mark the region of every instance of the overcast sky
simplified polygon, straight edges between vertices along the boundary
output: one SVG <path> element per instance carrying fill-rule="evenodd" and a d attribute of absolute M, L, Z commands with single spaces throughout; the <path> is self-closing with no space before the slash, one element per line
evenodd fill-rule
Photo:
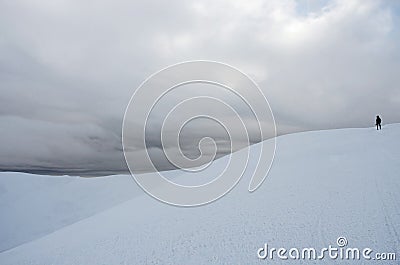
<path fill-rule="evenodd" d="M 373 126 L 375 116 L 380 113 L 384 123 L 400 122 L 400 22 L 399 18 L 400 6 L 396 1 L 358 0 L 321 1 L 315 0 L 237 1 L 57 1 L 0 1 L 0 170 L 21 171 L 52 174 L 92 175 L 120 173 L 126 170 L 122 152 L 121 130 L 124 111 L 134 90 L 151 74 L 169 65 L 183 61 L 200 59 L 224 62 L 240 69 L 255 80 L 268 98 L 275 116 L 279 134 L 305 130 Z M 182 141 L 184 149 L 190 150 L 201 137 L 198 126 L 192 130 L 188 127 Z M 156 161 L 160 146 L 157 139 L 150 138 L 147 143 L 153 147 Z M 205 123 L 199 128 L 219 134 L 215 125 Z M 168 163 L 159 159 L 159 169 L 169 169 Z"/>

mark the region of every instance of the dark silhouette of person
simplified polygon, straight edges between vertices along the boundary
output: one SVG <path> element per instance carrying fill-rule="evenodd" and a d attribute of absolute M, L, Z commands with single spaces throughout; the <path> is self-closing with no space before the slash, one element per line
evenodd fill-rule
<path fill-rule="evenodd" d="M 378 116 L 380 115 L 376 116 L 376 126 L 377 130 L 381 130 L 381 121 L 382 121 L 380 117 Z"/>

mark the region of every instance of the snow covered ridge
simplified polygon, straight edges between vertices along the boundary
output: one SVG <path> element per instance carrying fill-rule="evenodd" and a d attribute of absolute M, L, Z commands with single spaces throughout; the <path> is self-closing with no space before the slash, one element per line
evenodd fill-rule
<path fill-rule="evenodd" d="M 2 214 L 0 221 L 0 252 L 48 234 L 56 230 L 90 216 L 115 205 L 120 202 L 125 201 L 139 194 L 139 190 L 129 175 L 120 175 L 109 177 L 103 177 L 94 179 L 86 178 L 63 176 L 50 176 L 34 175 L 25 173 L 3 172 L 0 175 L 0 210 Z"/>
<path fill-rule="evenodd" d="M 263 246 L 290 248 L 295 247 L 299 249 L 310 247 L 320 249 L 334 244 L 340 235 L 348 240 L 347 248 L 369 248 L 378 253 L 395 253 L 399 258 L 400 236 L 400 176 L 400 124 L 385 125 L 380 132 L 373 128 L 357 129 L 344 129 L 299 133 L 278 137 L 276 155 L 271 171 L 263 185 L 254 194 L 247 191 L 249 177 L 246 173 L 240 182 L 228 195 L 209 205 L 193 208 L 183 208 L 170 206 L 153 199 L 138 188 L 129 176 L 86 179 L 58 177 L 39 177 L 16 173 L 0 173 L 0 210 L 2 214 L 0 230 L 1 246 L 6 250 L 0 253 L 0 264 L 213 264 L 298 264 L 300 260 L 260 259 L 257 252 Z M 352 264 L 353 260 L 305 260 L 304 264 Z M 356 264 L 398 264 L 398 260 L 379 261 L 372 259 L 355 261 Z M 179 174 L 177 181 L 187 182 L 183 172 L 170 172 L 172 178 Z M 225 157 L 215 161 L 216 167 L 222 162 Z"/>

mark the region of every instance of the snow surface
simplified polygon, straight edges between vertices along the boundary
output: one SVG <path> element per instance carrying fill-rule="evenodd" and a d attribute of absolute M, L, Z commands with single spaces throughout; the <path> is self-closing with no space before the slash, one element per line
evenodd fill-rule
<path fill-rule="evenodd" d="M 85 179 L 76 178 L 40 177 L 6 173 L 0 174 L 1 222 L 0 233 L 3 249 L 30 240 L 30 241 L 0 253 L 0 264 L 69 264 L 293 264 L 398 264 L 398 261 L 337 261 L 328 259 L 315 261 L 261 260 L 257 258 L 257 249 L 267 243 L 271 247 L 299 248 L 312 247 L 319 249 L 331 245 L 336 246 L 336 240 L 340 235 L 347 238 L 349 247 L 370 248 L 378 252 L 396 252 L 399 260 L 400 232 L 400 162 L 400 124 L 386 125 L 378 132 L 374 128 L 358 129 L 344 129 L 299 133 L 278 137 L 276 157 L 270 173 L 261 187 L 255 193 L 249 193 L 247 189 L 250 178 L 247 172 L 238 185 L 227 195 L 215 202 L 205 206 L 190 208 L 173 207 L 162 203 L 139 191 L 132 180 L 126 176 Z M 227 158 L 223 157 L 213 163 L 222 165 Z M 259 148 L 255 144 L 249 148 Z M 182 172 L 174 172 L 182 176 Z"/>
<path fill-rule="evenodd" d="M 8 172 L 6 173 L 0 173 L 0 209 L 1 213 L 0 224 L 0 251 L 6 250 L 50 233 L 65 226 L 76 222 L 129 199 L 138 194 L 140 189 L 132 180 L 131 176 L 122 175 L 92 179 L 86 178 L 62 176 L 56 176 L 58 177 L 34 175 L 23 173 Z"/>

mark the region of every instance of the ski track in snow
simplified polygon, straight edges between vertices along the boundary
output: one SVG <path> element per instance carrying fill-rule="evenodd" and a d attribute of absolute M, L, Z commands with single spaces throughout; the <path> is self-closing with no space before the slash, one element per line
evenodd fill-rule
<path fill-rule="evenodd" d="M 398 252 L 400 244 L 400 209 L 399 205 L 400 169 L 400 144 L 397 139 L 400 134 L 400 124 L 383 126 L 383 131 L 376 132 L 373 128 L 335 130 L 300 133 L 278 137 L 276 159 L 269 175 L 263 185 L 254 193 L 247 193 L 249 178 L 246 174 L 237 186 L 230 193 L 219 200 L 206 206 L 191 208 L 172 207 L 159 202 L 143 194 L 99 213 L 62 228 L 52 233 L 4 252 L 0 254 L 0 265 L 65 264 L 263 264 L 399 264 L 398 261 L 349 261 L 324 259 L 315 261 L 305 260 L 258 260 L 256 251 L 266 243 L 271 247 L 299 248 L 312 247 L 320 249 L 329 245 L 336 246 L 336 240 L 340 235 L 347 238 L 349 247 L 368 248 L 381 252 Z"/>

